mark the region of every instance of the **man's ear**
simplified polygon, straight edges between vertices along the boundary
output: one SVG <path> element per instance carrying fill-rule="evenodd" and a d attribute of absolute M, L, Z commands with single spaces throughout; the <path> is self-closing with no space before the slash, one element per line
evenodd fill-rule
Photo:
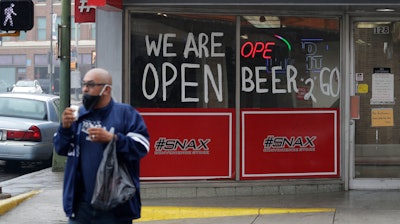
<path fill-rule="evenodd" d="M 109 84 L 107 87 L 106 85 L 106 89 L 105 92 L 109 95 L 111 95 L 112 89 L 112 88 Z"/>

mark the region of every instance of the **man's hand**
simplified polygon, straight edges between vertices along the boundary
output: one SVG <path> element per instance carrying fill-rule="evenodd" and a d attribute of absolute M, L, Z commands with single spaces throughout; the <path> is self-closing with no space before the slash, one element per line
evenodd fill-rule
<path fill-rule="evenodd" d="M 101 142 L 105 143 L 109 142 L 113 139 L 114 135 L 113 134 L 109 132 L 105 129 L 101 127 L 95 127 L 91 128 L 88 128 L 88 133 L 91 141 L 94 142 Z"/>
<path fill-rule="evenodd" d="M 74 110 L 72 108 L 68 107 L 63 111 L 61 120 L 62 122 L 62 127 L 65 128 L 70 128 L 72 124 L 75 120 L 76 119 L 74 115 Z"/>

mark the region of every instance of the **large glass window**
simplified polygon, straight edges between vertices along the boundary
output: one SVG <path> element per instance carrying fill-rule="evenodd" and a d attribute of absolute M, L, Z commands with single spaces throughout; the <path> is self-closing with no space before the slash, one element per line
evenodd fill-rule
<path fill-rule="evenodd" d="M 24 65 L 26 64 L 27 56 L 25 55 L 0 55 L 0 64 L 3 65 Z"/>
<path fill-rule="evenodd" d="M 131 104 L 136 107 L 163 108 L 233 108 L 235 100 L 235 16 L 194 15 L 174 14 L 155 14 L 133 14 L 131 18 L 132 31 L 131 36 Z"/>
<path fill-rule="evenodd" d="M 46 34 L 46 17 L 37 17 L 37 40 L 41 41 L 42 40 L 46 40 L 47 35 Z"/>
<path fill-rule="evenodd" d="M 340 91 L 340 24 L 338 18 L 318 18 L 275 16 L 240 16 L 240 27 L 236 27 L 236 16 L 194 15 L 179 14 L 133 14 L 131 18 L 132 31 L 131 36 L 131 104 L 137 107 L 214 108 L 235 107 L 235 88 L 240 89 L 241 108 L 338 108 Z M 236 42 L 240 42 L 240 66 L 235 65 Z M 240 37 L 236 35 L 236 29 L 240 29 Z M 236 73 L 240 78 L 236 83 Z"/>
<path fill-rule="evenodd" d="M 340 60 L 340 50 L 339 19 L 294 17 L 280 16 L 261 16 L 241 16 L 241 23 L 240 49 L 241 77 L 241 107 L 250 108 L 319 108 L 338 107 L 340 86 L 339 64 Z"/>

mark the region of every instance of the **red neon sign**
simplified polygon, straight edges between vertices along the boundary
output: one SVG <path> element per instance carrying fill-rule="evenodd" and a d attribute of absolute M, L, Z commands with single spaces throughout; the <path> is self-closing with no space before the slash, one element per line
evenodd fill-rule
<path fill-rule="evenodd" d="M 271 56 L 267 54 L 272 52 L 272 49 L 268 48 L 275 45 L 275 42 L 259 42 L 253 43 L 251 42 L 247 42 L 243 44 L 241 48 L 241 56 L 245 58 L 252 57 L 250 58 L 255 58 L 255 55 L 259 53 L 261 53 L 263 58 L 266 59 L 271 59 Z"/>

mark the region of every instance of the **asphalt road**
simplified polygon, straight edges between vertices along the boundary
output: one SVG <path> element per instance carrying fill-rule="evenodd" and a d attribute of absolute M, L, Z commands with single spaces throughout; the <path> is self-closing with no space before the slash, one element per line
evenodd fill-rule
<path fill-rule="evenodd" d="M 0 182 L 15 178 L 19 176 L 21 176 L 30 173 L 40 170 L 44 168 L 41 164 L 28 164 L 24 163 L 21 167 L 17 169 L 7 170 L 7 173 L 5 170 L 5 162 L 0 160 Z"/>

